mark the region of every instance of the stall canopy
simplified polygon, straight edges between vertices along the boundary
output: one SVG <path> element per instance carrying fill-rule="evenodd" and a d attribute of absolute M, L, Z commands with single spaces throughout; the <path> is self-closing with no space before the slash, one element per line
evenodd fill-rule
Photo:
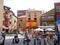
<path fill-rule="evenodd" d="M 44 31 L 56 31 L 51 28 L 48 28 Z"/>
<path fill-rule="evenodd" d="M 38 28 L 33 31 L 45 31 L 43 29 L 39 28 Z"/>

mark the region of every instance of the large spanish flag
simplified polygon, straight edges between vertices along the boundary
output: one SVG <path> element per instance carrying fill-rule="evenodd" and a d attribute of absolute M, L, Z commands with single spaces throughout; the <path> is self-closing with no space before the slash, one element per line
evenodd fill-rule
<path fill-rule="evenodd" d="M 26 24 L 26 28 L 31 28 L 29 29 L 37 28 L 37 21 L 35 20 L 27 20 Z"/>

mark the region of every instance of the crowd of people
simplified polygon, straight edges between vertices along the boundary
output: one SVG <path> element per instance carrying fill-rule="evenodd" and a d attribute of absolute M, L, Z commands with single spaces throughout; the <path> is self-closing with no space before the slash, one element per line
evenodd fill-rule
<path fill-rule="evenodd" d="M 57 33 L 53 32 L 55 33 L 47 33 L 45 32 L 44 34 L 44 31 L 40 31 L 37 33 L 35 33 L 34 37 L 32 37 L 34 40 L 34 45 L 60 45 L 60 31 Z M 31 40 L 29 37 L 27 32 L 24 33 L 23 44 L 26 45 L 30 45 L 28 44 L 32 41 Z M 2 35 L 4 38 L 5 41 L 5 33 L 3 29 L 2 34 L 4 35 Z M 14 41 L 14 39 L 18 39 L 18 42 L 19 40 L 20 39 L 16 38 L 15 37 L 19 37 L 17 36 L 18 34 L 17 32 L 16 35 L 14 38 L 13 41 Z"/>
<path fill-rule="evenodd" d="M 40 33 L 38 33 L 34 38 L 33 36 L 34 41 L 34 45 L 60 45 L 60 31 L 59 33 L 49 34 L 45 34 L 44 32 L 40 31 Z M 27 39 L 23 41 L 28 43 L 26 44 L 29 45 L 29 43 L 31 40 L 29 42 L 28 34 L 26 33 L 24 37 L 26 37 L 23 39 Z"/>

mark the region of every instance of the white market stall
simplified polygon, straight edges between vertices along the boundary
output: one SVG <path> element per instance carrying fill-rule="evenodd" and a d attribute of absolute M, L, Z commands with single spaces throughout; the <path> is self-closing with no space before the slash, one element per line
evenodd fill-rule
<path fill-rule="evenodd" d="M 43 29 L 39 28 L 35 29 L 33 30 L 35 31 L 45 31 Z"/>
<path fill-rule="evenodd" d="M 51 28 L 48 28 L 44 31 L 56 31 Z"/>
<path fill-rule="evenodd" d="M 51 28 L 47 28 L 46 30 L 45 28 L 46 34 L 55 34 L 55 30 L 54 30 Z"/>
<path fill-rule="evenodd" d="M 44 34 L 44 30 L 40 28 L 38 28 L 34 29 L 34 31 L 33 37 L 37 36 L 36 37 L 39 35 L 40 35 Z"/>

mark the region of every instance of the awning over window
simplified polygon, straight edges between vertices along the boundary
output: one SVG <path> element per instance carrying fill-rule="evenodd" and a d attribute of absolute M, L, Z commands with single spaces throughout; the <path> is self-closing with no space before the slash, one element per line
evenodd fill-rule
<path fill-rule="evenodd" d="M 9 27 L 4 26 L 1 28 L 8 29 L 9 29 Z"/>

